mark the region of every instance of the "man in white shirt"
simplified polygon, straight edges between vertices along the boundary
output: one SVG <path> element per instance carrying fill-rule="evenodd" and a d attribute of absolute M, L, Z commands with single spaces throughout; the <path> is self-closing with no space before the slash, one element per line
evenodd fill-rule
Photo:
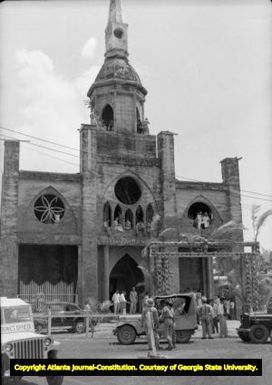
<path fill-rule="evenodd" d="M 119 314 L 120 310 L 120 295 L 118 290 L 116 290 L 112 297 L 112 301 L 114 305 L 114 314 Z"/>

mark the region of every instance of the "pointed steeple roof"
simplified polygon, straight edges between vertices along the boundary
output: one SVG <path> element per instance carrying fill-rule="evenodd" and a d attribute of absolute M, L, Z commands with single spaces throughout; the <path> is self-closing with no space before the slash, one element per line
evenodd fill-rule
<path fill-rule="evenodd" d="M 127 41 L 127 33 L 128 25 L 125 23 L 123 23 L 122 17 L 121 0 L 110 0 L 109 12 L 108 21 L 105 32 L 105 39 L 106 51 L 105 56 L 108 57 L 117 56 L 115 55 L 126 57 L 128 56 Z"/>
<path fill-rule="evenodd" d="M 119 0 L 111 0 L 110 3 L 109 12 L 109 16 L 108 21 L 107 28 L 111 26 L 113 22 L 114 23 L 122 23 L 122 16 L 121 1 Z"/>

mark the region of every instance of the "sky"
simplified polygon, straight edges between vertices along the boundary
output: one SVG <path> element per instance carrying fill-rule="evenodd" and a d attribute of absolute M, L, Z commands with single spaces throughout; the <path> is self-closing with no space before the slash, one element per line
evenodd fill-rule
<path fill-rule="evenodd" d="M 240 174 L 242 195 L 243 221 L 247 229 L 244 234 L 246 240 L 252 240 L 251 211 L 252 205 L 260 205 L 260 213 L 272 207 L 272 86 L 272 8 L 269 0 L 122 0 L 123 21 L 129 24 L 128 41 L 130 63 L 135 68 L 148 92 L 144 112 L 150 123 L 150 130 L 153 135 L 167 129 L 175 133 L 175 146 L 176 178 L 183 180 L 222 182 L 220 161 L 226 157 L 240 157 Z M 81 123 L 89 123 L 89 116 L 87 92 L 103 63 L 105 50 L 104 35 L 108 14 L 109 0 L 61 1 L 8 1 L 0 4 L 0 126 L 0 143 L 11 137 L 31 142 L 21 142 L 20 169 L 73 173 L 79 171 L 79 130 Z M 269 217 L 258 238 L 263 248 L 272 249 L 272 217 Z M 55 145 L 24 136 L 19 133 L 35 136 L 61 145 Z"/>

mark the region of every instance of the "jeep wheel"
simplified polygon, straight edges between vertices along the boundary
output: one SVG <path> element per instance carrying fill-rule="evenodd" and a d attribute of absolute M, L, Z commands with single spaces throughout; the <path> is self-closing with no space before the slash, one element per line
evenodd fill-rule
<path fill-rule="evenodd" d="M 251 341 L 255 343 L 265 343 L 267 340 L 269 336 L 269 331 L 266 326 L 262 325 L 253 325 L 250 330 L 249 335 Z"/>
<path fill-rule="evenodd" d="M 84 321 L 77 321 L 74 328 L 75 332 L 79 333 L 83 333 L 85 330 L 85 325 Z"/>
<path fill-rule="evenodd" d="M 238 335 L 242 341 L 246 342 L 250 342 L 250 338 L 249 333 L 245 332 L 240 332 L 239 330 Z"/>
<path fill-rule="evenodd" d="M 136 338 L 136 333 L 135 329 L 131 326 L 127 325 L 121 326 L 123 327 L 118 328 L 117 334 L 117 338 L 120 344 L 124 345 L 128 345 L 133 344 Z"/>
<path fill-rule="evenodd" d="M 47 376 L 46 378 L 48 385 L 62 385 L 63 381 L 63 376 Z"/>
<path fill-rule="evenodd" d="M 189 341 L 191 337 L 191 331 L 189 330 L 176 330 L 176 342 L 181 343 L 185 343 L 189 342 Z"/>

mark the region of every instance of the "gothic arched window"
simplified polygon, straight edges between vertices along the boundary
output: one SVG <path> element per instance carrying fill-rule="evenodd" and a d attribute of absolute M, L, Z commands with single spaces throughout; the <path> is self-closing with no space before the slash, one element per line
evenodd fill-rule
<path fill-rule="evenodd" d="M 61 199 L 57 196 L 52 194 L 45 194 L 43 195 L 42 195 L 35 201 L 34 206 L 34 212 L 37 219 L 41 222 L 45 224 L 52 224 L 59 223 L 63 216 L 64 216 L 65 210 L 64 204 Z"/>
<path fill-rule="evenodd" d="M 213 218 L 211 209 L 208 205 L 202 202 L 194 202 L 190 207 L 188 211 L 188 218 L 192 219 L 193 221 L 193 226 L 200 230 L 205 229 L 209 227 L 211 223 Z"/>
<path fill-rule="evenodd" d="M 114 122 L 114 113 L 112 108 L 108 103 L 104 108 L 101 116 L 103 125 L 105 126 L 108 131 L 112 131 Z"/>
<path fill-rule="evenodd" d="M 138 108 L 136 108 L 136 115 L 137 129 L 137 133 L 141 133 L 139 134 L 143 133 L 143 125 L 141 120 L 140 115 Z"/>
<path fill-rule="evenodd" d="M 144 220 L 144 215 L 142 207 L 139 205 L 136 210 L 135 217 L 136 215 L 136 224 L 140 222 L 143 222 Z"/>
<path fill-rule="evenodd" d="M 151 224 L 154 214 L 154 212 L 153 208 L 151 204 L 148 204 L 146 211 L 146 222 L 149 224 Z"/>
<path fill-rule="evenodd" d="M 112 221 L 111 211 L 111 207 L 109 203 L 110 202 L 106 202 L 104 205 L 103 214 L 103 221 L 105 226 L 107 227 L 111 227 Z"/>
<path fill-rule="evenodd" d="M 114 221 L 116 221 L 117 220 L 120 224 L 122 221 L 122 210 L 120 206 L 121 205 L 117 205 L 115 208 L 114 213 Z"/>
<path fill-rule="evenodd" d="M 133 214 L 131 210 L 129 209 L 127 209 L 125 213 L 125 222 L 124 226 L 125 230 L 129 230 L 133 228 Z"/>

